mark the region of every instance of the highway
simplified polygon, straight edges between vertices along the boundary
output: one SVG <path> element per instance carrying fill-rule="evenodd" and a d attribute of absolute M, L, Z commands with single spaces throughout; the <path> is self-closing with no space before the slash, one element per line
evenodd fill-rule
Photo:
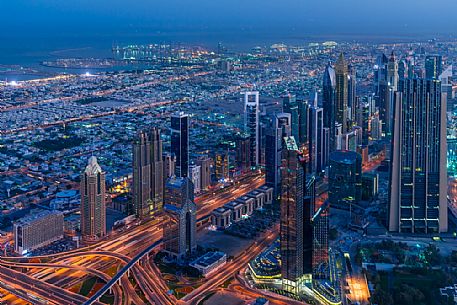
<path fill-rule="evenodd" d="M 133 270 L 133 276 L 147 299 L 157 304 L 176 305 L 176 299 L 172 296 L 165 296 L 164 291 L 168 290 L 162 279 L 150 275 L 157 272 L 156 267 L 148 261 L 144 262 L 143 257 L 159 244 L 162 237 L 162 217 L 153 220 L 147 221 L 122 232 L 112 234 L 109 239 L 103 240 L 93 245 L 67 252 L 57 254 L 31 258 L 5 258 L 4 264 L 30 264 L 30 266 L 22 265 L 30 270 L 28 277 L 33 279 L 45 287 L 60 287 L 61 297 L 71 297 L 72 293 L 66 290 L 70 288 L 89 277 L 98 275 L 93 270 L 104 272 L 114 266 L 122 266 L 118 273 L 110 279 L 103 289 L 96 293 L 95 300 L 112 288 L 116 300 L 116 304 L 121 302 L 123 295 L 125 298 L 123 304 L 133 301 L 136 305 L 141 299 L 125 275 L 129 270 Z M 196 198 L 198 209 L 197 216 L 201 219 L 210 214 L 212 210 L 225 204 L 264 184 L 264 179 L 260 174 L 245 176 L 232 186 L 217 190 Z M 83 299 L 80 303 L 88 301 L 80 295 Z M 62 267 L 56 271 L 57 264 Z M 47 262 L 45 263 L 37 263 L 38 260 Z M 1 287 L 7 290 L 12 289 L 7 287 Z M 46 295 L 42 295 L 43 299 L 47 299 Z M 30 263 L 23 263 L 28 259 Z M 115 284 L 120 282 L 120 286 Z"/>

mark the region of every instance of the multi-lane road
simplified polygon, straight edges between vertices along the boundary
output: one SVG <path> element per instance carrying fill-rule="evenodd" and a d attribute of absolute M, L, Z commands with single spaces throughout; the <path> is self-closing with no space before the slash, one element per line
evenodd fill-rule
<path fill-rule="evenodd" d="M 82 281 L 90 277 L 96 277 L 105 282 L 109 281 L 110 277 L 101 275 L 100 272 L 107 274 L 109 269 L 117 272 L 128 264 L 133 258 L 153 244 L 159 242 L 162 237 L 162 218 L 158 217 L 122 232 L 115 232 L 108 238 L 94 245 L 59 254 L 33 258 L 27 262 L 22 258 L 4 258 L 0 265 L 0 271 L 16 272 L 24 277 L 25 283 L 23 290 L 32 292 L 35 286 L 43 289 L 43 293 L 31 297 L 47 300 L 51 303 L 56 300 L 55 294 L 60 298 L 57 303 L 64 304 L 81 304 L 87 301 L 86 297 L 73 293 L 69 290 Z M 164 294 L 167 290 L 166 286 L 157 274 L 158 270 L 149 260 L 142 259 L 130 269 L 138 286 L 134 287 L 125 275 L 121 277 L 111 289 L 117 305 L 143 302 L 144 298 L 152 304 L 160 304 L 173 305 L 177 302 L 175 298 Z M 233 185 L 222 189 L 218 189 L 197 198 L 198 218 L 202 218 L 210 214 L 212 210 L 225 204 L 264 184 L 264 178 L 259 174 L 244 177 Z M 246 253 L 230 264 L 225 276 L 219 275 L 224 278 L 231 272 L 235 272 L 249 261 L 254 254 L 261 250 L 262 246 L 257 244 Z M 11 277 L 2 277 L 4 285 L 0 285 L 1 288 L 10 292 L 18 287 L 19 283 Z M 16 297 L 31 303 L 30 296 L 16 294 Z M 190 302 L 204 291 L 200 289 L 192 295 Z M 212 281 L 207 288 L 210 289 L 220 281 Z M 23 274 L 14 270 L 19 267 L 27 272 Z M 141 291 L 142 299 L 136 291 Z M 7 296 L 10 301 L 11 296 Z"/>

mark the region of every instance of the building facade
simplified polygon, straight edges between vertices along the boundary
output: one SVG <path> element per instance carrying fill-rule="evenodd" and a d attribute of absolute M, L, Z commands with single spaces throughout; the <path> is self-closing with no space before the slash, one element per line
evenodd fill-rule
<path fill-rule="evenodd" d="M 189 173 L 189 116 L 183 112 L 179 112 L 171 116 L 171 154 L 175 156 L 175 175 L 178 177 L 188 177 Z"/>
<path fill-rule="evenodd" d="M 163 206 L 163 199 L 164 163 L 162 153 L 162 141 L 160 137 L 160 130 L 156 128 L 152 128 L 149 132 L 141 131 L 137 137 L 133 144 L 133 204 L 136 217 L 147 217 L 152 215 L 156 212 L 161 210 Z"/>
<path fill-rule="evenodd" d="M 446 100 L 442 95 L 440 81 L 420 79 L 406 79 L 400 83 L 401 90 L 395 96 L 395 114 L 391 155 L 390 207 L 389 216 L 389 230 L 394 232 L 417 233 L 429 233 L 446 232 L 448 228 L 447 190 L 446 129 Z"/>
<path fill-rule="evenodd" d="M 105 201 L 106 197 L 105 180 L 105 172 L 103 172 L 97 161 L 96 157 L 93 156 L 89 158 L 88 164 L 85 170 L 81 175 L 80 191 L 81 197 L 81 234 L 84 239 L 95 240 L 106 235 L 106 205 Z"/>

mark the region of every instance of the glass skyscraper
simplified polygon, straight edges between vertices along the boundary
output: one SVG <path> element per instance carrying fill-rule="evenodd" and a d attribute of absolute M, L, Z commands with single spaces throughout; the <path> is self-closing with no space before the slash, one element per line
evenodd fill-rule
<path fill-rule="evenodd" d="M 251 166 L 255 167 L 259 165 L 260 161 L 260 137 L 259 114 L 259 92 L 243 92 L 244 101 L 245 127 L 245 132 L 249 135 L 250 147 Z"/>
<path fill-rule="evenodd" d="M 175 156 L 176 160 L 175 167 L 175 175 L 178 177 L 188 177 L 189 171 L 189 116 L 183 112 L 179 112 L 171 116 L 171 153 Z"/>
<path fill-rule="evenodd" d="M 390 193 L 389 230 L 394 232 L 425 233 L 446 232 L 448 228 L 447 205 L 446 131 L 446 110 L 445 99 L 442 95 L 441 88 L 441 82 L 437 80 L 413 79 L 406 79 L 400 82 L 400 91 L 395 96 L 395 112 L 392 147 L 392 167 L 390 185 Z"/>

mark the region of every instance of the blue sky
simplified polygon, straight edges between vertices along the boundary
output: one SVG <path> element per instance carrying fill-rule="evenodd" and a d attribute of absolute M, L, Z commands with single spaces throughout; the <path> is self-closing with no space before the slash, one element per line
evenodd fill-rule
<path fill-rule="evenodd" d="M 457 18 L 451 15 L 457 11 L 457 0 L 328 0 L 157 0 L 3 0 L 0 12 L 0 24 L 2 31 L 13 35 L 26 34 L 31 31 L 42 31 L 59 33 L 63 31 L 74 31 L 91 29 L 95 32 L 138 29 L 172 29 L 189 28 L 201 30 L 209 29 L 214 30 L 222 29 L 235 31 L 241 28 L 250 28 L 275 31 L 289 30 L 292 28 L 311 33 L 365 33 L 369 32 L 408 33 L 424 32 L 433 33 L 450 33 L 457 29 Z"/>

